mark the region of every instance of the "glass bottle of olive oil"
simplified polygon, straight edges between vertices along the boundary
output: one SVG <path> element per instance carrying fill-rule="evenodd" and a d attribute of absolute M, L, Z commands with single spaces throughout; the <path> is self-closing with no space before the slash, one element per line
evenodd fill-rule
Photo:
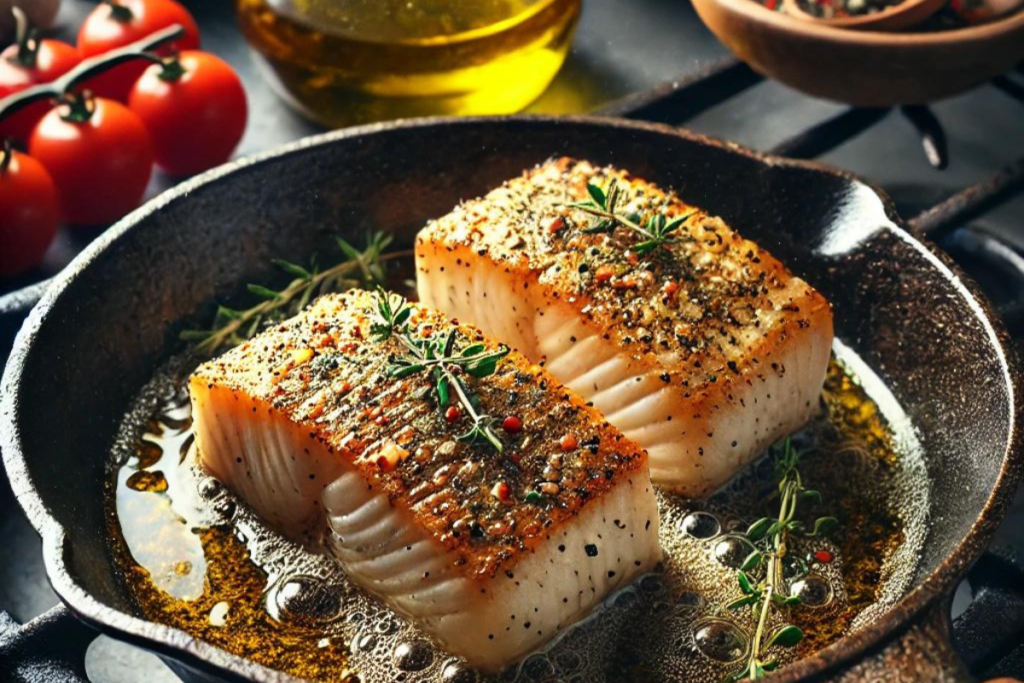
<path fill-rule="evenodd" d="M 287 99 L 312 118 L 330 126 L 423 115 L 460 115 L 513 113 L 525 107 L 542 93 L 564 62 L 580 12 L 582 0 L 235 0 L 241 28 Z"/>

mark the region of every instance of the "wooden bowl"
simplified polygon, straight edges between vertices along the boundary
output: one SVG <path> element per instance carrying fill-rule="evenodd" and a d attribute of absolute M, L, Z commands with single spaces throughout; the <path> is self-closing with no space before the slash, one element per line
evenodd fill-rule
<path fill-rule="evenodd" d="M 703 22 L 729 49 L 758 72 L 811 95 L 861 106 L 885 106 L 922 103 L 960 93 L 1005 72 L 1024 59 L 1024 10 L 982 25 L 940 32 L 894 33 L 842 29 L 802 20 L 767 9 L 754 0 L 692 0 Z"/>

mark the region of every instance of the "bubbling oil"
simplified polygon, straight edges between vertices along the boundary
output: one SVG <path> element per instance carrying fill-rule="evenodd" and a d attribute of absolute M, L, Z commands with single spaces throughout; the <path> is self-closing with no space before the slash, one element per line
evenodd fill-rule
<path fill-rule="evenodd" d="M 267 72 L 283 95 L 309 117 L 333 127 L 365 122 L 425 115 L 478 115 L 512 113 L 523 109 L 542 93 L 565 61 L 583 0 L 236 0 L 237 15 L 244 35 L 268 67 Z"/>
<path fill-rule="evenodd" d="M 430 638 L 349 583 L 333 559 L 291 543 L 270 530 L 216 481 L 202 474 L 192 462 L 189 406 L 184 384 L 191 362 L 181 358 L 167 366 L 141 394 L 118 439 L 111 490 L 111 538 L 125 579 L 141 615 L 269 667 L 315 681 L 475 683 L 486 679 L 430 642 Z M 792 542 L 786 573 L 789 592 L 802 600 L 786 617 L 808 635 L 797 648 L 771 647 L 765 654 L 783 664 L 807 655 L 852 632 L 894 603 L 910 585 L 924 537 L 928 490 L 921 453 L 912 429 L 889 396 L 873 401 L 885 388 L 839 343 L 826 380 L 821 417 L 794 438 L 804 454 L 800 467 L 806 484 L 820 490 L 824 501 L 803 507 L 801 516 L 836 515 L 843 526 L 831 539 L 797 539 Z M 730 610 L 724 606 L 740 596 L 735 571 L 751 549 L 741 533 L 753 519 L 776 514 L 771 461 L 758 461 L 703 504 L 660 494 L 661 542 L 667 554 L 662 570 L 609 597 L 589 618 L 494 680 L 527 682 L 664 680 L 719 682 L 739 669 L 748 653 L 755 622 L 751 609 Z M 767 632 L 782 625 L 782 616 L 772 613 Z"/>

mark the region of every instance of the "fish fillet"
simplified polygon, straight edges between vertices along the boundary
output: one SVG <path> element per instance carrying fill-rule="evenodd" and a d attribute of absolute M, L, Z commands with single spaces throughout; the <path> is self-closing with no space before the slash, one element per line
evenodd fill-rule
<path fill-rule="evenodd" d="M 197 448 L 201 464 L 283 534 L 313 543 L 327 530 L 325 543 L 354 581 L 432 634 L 446 648 L 482 670 L 496 670 L 532 651 L 587 614 L 608 593 L 653 569 L 662 557 L 658 544 L 658 513 L 645 453 L 543 370 L 515 352 L 502 359 L 491 376 L 458 375 L 482 412 L 497 420 L 492 429 L 501 450 L 486 441 L 459 439 L 467 430 L 467 415 L 438 404 L 436 381 L 429 369 L 395 378 L 393 368 L 408 351 L 394 338 L 375 337 L 381 293 L 352 292 L 322 297 L 310 309 L 198 368 L 189 381 Z M 499 348 L 474 328 L 458 325 L 438 313 L 414 308 L 410 319 L 412 339 L 433 339 L 455 330 L 454 354 L 476 345 Z"/>
<path fill-rule="evenodd" d="M 480 198 L 466 202 L 421 230 L 416 243 L 417 283 L 421 302 L 478 327 L 522 352 L 599 409 L 615 427 L 648 451 L 653 482 L 689 496 L 701 496 L 719 487 L 774 440 L 799 428 L 817 411 L 833 335 L 831 307 L 821 295 L 756 244 L 743 238 L 722 221 L 623 171 L 564 158 L 543 164 Z M 643 254 L 637 245 L 648 238 L 618 223 L 608 232 L 589 232 L 603 217 L 568 205 L 588 200 L 591 184 L 608 192 L 613 180 L 622 196 L 615 213 L 632 214 L 642 227 L 651 216 L 687 217 L 670 242 Z"/>

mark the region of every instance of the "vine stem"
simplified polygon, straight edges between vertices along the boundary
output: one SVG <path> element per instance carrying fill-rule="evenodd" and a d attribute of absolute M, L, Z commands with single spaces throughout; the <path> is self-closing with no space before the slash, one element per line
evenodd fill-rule
<path fill-rule="evenodd" d="M 143 59 L 152 61 L 160 59 L 146 53 L 184 36 L 185 32 L 181 25 L 175 24 L 131 44 L 82 61 L 80 64 L 52 82 L 37 85 L 0 100 L 0 121 L 10 116 L 35 102 L 45 100 L 59 100 L 80 83 L 121 63 Z"/>

